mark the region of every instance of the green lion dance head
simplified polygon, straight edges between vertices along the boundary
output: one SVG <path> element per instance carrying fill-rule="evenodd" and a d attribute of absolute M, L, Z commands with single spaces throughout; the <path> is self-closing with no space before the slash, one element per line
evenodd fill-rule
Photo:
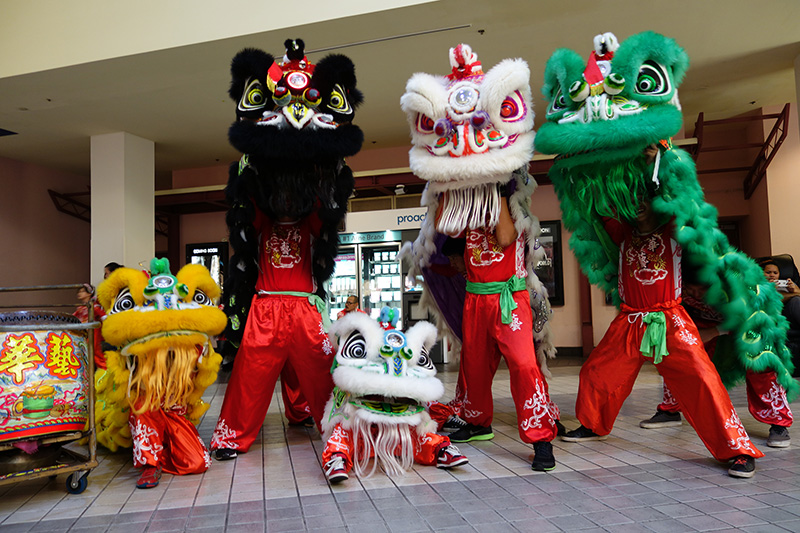
<path fill-rule="evenodd" d="M 718 226 L 716 209 L 705 201 L 690 155 L 672 146 L 671 139 L 683 126 L 677 89 L 690 63 L 685 52 L 674 40 L 649 31 L 632 36 L 620 44 L 611 32 L 596 36 L 588 63 L 572 50 L 558 49 L 547 62 L 543 92 L 548 104 L 546 122 L 538 131 L 534 145 L 539 152 L 558 155 L 549 174 L 560 201 L 565 226 L 572 232 L 569 244 L 590 281 L 616 297 L 619 251 L 602 226 L 602 216 L 633 222 L 643 199 L 650 202 L 653 210 L 663 221 L 673 220 L 676 239 L 683 249 L 682 269 L 707 288 L 705 300 L 725 317 L 720 329 L 731 331 L 735 343 L 725 361 L 714 360 L 727 386 L 744 379 L 744 370 L 774 370 L 790 398 L 798 393 L 798 384 L 791 376 L 791 356 L 785 345 L 786 320 L 781 316 L 781 301 L 772 284 L 765 279 L 760 268 L 746 255 L 732 247 Z"/>

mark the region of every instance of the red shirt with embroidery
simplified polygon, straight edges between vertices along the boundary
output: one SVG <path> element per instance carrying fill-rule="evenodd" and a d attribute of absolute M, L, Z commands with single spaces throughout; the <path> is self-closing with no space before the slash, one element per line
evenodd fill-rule
<path fill-rule="evenodd" d="M 506 281 L 515 275 L 520 278 L 525 278 L 527 274 L 525 263 L 525 245 L 524 238 L 521 233 L 514 242 L 504 248 L 498 244 L 495 230 L 483 229 L 471 229 L 466 231 L 466 245 L 464 255 L 467 279 L 472 282 L 491 282 Z"/>
<path fill-rule="evenodd" d="M 681 297 L 681 248 L 673 238 L 672 221 L 648 234 L 641 235 L 630 225 L 608 218 L 604 223 L 610 236 L 620 247 L 618 287 L 622 302 L 635 309 L 649 309 L 656 305 L 676 300 Z"/>
<path fill-rule="evenodd" d="M 259 276 L 256 285 L 257 291 L 292 291 L 312 293 L 317 289 L 312 274 L 312 263 L 311 256 L 314 237 L 319 235 L 322 223 L 314 213 L 298 221 L 281 222 L 270 219 L 259 210 L 256 210 L 255 226 L 260 232 Z"/>

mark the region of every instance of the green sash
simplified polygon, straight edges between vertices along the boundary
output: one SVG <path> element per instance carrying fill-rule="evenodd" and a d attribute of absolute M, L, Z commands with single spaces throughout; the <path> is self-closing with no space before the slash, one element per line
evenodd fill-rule
<path fill-rule="evenodd" d="M 647 325 L 640 347 L 641 354 L 646 357 L 652 357 L 654 364 L 660 363 L 665 356 L 669 355 L 666 345 L 666 320 L 663 311 L 648 312 L 642 319 L 643 323 Z"/>
<path fill-rule="evenodd" d="M 318 295 L 310 293 L 295 291 L 262 291 L 258 294 L 273 295 L 286 295 L 307 298 L 310 304 L 315 306 L 317 310 L 321 315 L 324 328 L 326 332 L 329 330 L 331 323 L 329 314 L 327 311 L 327 304 Z"/>
<path fill-rule="evenodd" d="M 466 286 L 467 292 L 481 295 L 496 294 L 500 293 L 499 303 L 501 311 L 501 322 L 504 324 L 510 324 L 512 320 L 511 312 L 518 307 L 513 298 L 513 292 L 521 291 L 526 289 L 526 284 L 525 279 L 515 276 L 504 282 L 475 282 L 467 281 Z"/>

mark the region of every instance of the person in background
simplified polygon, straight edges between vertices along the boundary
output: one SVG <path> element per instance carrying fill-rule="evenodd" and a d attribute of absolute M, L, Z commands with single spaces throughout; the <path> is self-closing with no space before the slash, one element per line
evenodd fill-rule
<path fill-rule="evenodd" d="M 104 268 L 104 279 L 108 278 L 109 275 L 113 272 L 119 268 L 123 268 L 121 267 L 125 266 L 115 262 L 111 262 L 107 264 L 106 264 Z"/>
<path fill-rule="evenodd" d="M 780 279 L 780 272 L 777 263 L 769 260 L 761 264 L 766 278 L 771 282 L 776 284 L 776 288 L 783 298 L 784 308 L 783 314 L 790 322 L 791 329 L 800 329 L 800 288 L 789 278 L 784 280 Z"/>
<path fill-rule="evenodd" d="M 94 309 L 94 321 L 101 321 L 105 317 L 105 313 L 102 307 L 96 300 L 95 289 L 90 283 L 85 283 L 77 290 L 77 297 L 80 303 L 73 314 L 83 323 L 89 322 L 89 310 L 88 306 L 90 303 Z M 103 346 L 103 338 L 99 328 L 94 330 L 94 358 L 96 367 L 104 369 L 106 368 Z"/>
<path fill-rule="evenodd" d="M 353 312 L 360 312 L 364 313 L 364 311 L 359 308 L 358 303 L 358 298 L 354 295 L 348 295 L 345 304 L 345 308 L 337 313 L 337 320 L 343 318 L 347 314 Z"/>

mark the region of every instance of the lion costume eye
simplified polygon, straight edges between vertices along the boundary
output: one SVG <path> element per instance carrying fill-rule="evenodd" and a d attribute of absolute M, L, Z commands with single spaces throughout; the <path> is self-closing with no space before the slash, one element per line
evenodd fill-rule
<path fill-rule="evenodd" d="M 109 315 L 133 309 L 135 307 L 135 303 L 133 298 L 130 293 L 129 289 L 125 288 L 119 293 L 114 302 L 112 309 L 108 313 Z"/>
<path fill-rule="evenodd" d="M 563 93 L 560 87 L 551 101 L 552 102 L 549 111 L 550 114 L 557 113 L 566 109 L 569 107 L 569 103 Z"/>
<path fill-rule="evenodd" d="M 355 330 L 347 339 L 343 345 L 340 353 L 341 357 L 349 359 L 363 359 L 367 356 L 365 339 L 362 334 Z"/>
<path fill-rule="evenodd" d="M 345 95 L 345 90 L 340 85 L 335 84 L 329 99 L 328 106 L 334 112 L 342 114 L 352 114 L 353 110 L 348 101 Z"/>
<path fill-rule="evenodd" d="M 248 81 L 241 100 L 239 104 L 239 109 L 243 111 L 252 111 L 264 107 L 266 100 L 262 84 L 258 79 L 252 79 Z"/>
<path fill-rule="evenodd" d="M 434 122 L 431 118 L 426 115 L 422 113 L 417 113 L 416 127 L 417 131 L 423 134 L 429 134 L 433 133 L 434 129 Z"/>
<path fill-rule="evenodd" d="M 527 109 L 523 98 L 519 91 L 515 91 L 515 92 L 507 96 L 501 104 L 500 115 L 504 122 L 516 122 L 524 119 L 527 114 Z"/>
<path fill-rule="evenodd" d="M 636 93 L 655 96 L 668 94 L 671 90 L 669 79 L 664 67 L 653 61 L 648 60 L 644 62 L 640 68 L 635 86 Z"/>
<path fill-rule="evenodd" d="M 213 305 L 213 301 L 200 289 L 196 289 L 193 299 L 194 302 L 201 305 Z"/>
<path fill-rule="evenodd" d="M 429 356 L 428 351 L 425 347 L 421 347 L 420 355 L 418 358 L 416 363 L 417 367 L 424 368 L 430 370 L 435 370 L 433 362 Z"/>

